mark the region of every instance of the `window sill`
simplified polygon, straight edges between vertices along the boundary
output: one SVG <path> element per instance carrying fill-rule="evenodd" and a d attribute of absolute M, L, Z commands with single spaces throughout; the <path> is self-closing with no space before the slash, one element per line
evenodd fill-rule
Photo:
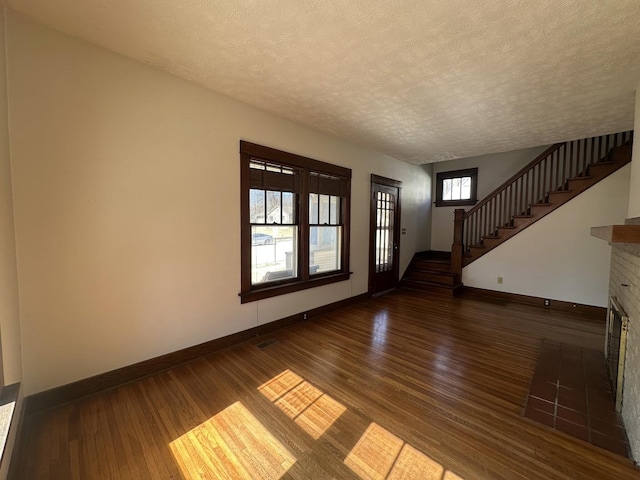
<path fill-rule="evenodd" d="M 350 278 L 351 272 L 346 273 L 342 273 L 333 274 L 307 280 L 267 287 L 239 293 L 241 299 L 241 303 L 246 303 L 285 294 L 329 284 L 344 281 Z"/>
<path fill-rule="evenodd" d="M 472 206 L 478 204 L 478 200 L 474 199 L 472 200 L 468 200 L 442 201 L 438 201 L 434 202 L 436 207 L 447 207 L 468 206 Z"/>

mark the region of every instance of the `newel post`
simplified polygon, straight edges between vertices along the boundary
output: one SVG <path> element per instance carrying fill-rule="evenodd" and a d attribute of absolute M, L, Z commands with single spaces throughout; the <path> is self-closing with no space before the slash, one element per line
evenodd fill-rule
<path fill-rule="evenodd" d="M 451 265 L 452 273 L 458 274 L 458 281 L 462 280 L 463 245 L 463 231 L 464 217 L 465 209 L 456 209 L 454 213 L 454 236 L 451 254 Z"/>

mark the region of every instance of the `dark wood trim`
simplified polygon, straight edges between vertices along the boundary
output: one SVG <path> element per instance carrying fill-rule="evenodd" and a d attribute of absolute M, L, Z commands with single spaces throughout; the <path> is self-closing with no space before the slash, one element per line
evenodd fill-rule
<path fill-rule="evenodd" d="M 350 242 L 351 220 L 351 180 L 349 177 L 347 184 L 349 195 L 343 197 L 342 207 L 343 209 L 342 214 L 343 234 L 342 259 L 342 271 L 352 273 L 350 269 Z"/>
<path fill-rule="evenodd" d="M 508 302 L 540 307 L 546 309 L 576 313 L 582 315 L 592 320 L 605 323 L 607 308 L 587 305 L 551 299 L 549 307 L 544 305 L 544 298 L 491 290 L 473 287 L 463 286 L 463 296 L 467 297 L 488 298 L 499 299 Z"/>
<path fill-rule="evenodd" d="M 350 278 L 351 272 L 341 273 L 335 274 L 329 274 L 312 278 L 304 281 L 298 281 L 275 286 L 271 286 L 250 291 L 238 294 L 241 298 L 241 303 L 246 303 L 285 294 L 299 291 L 333 283 L 344 281 Z"/>
<path fill-rule="evenodd" d="M 565 142 L 561 142 L 552 145 L 540 154 L 534 159 L 504 182 L 466 213 L 464 218 L 467 218 L 473 214 L 492 199 L 507 186 L 512 184 L 526 172 L 527 172 L 544 159 L 565 144 Z"/>
<path fill-rule="evenodd" d="M 459 282 L 462 278 L 463 258 L 464 248 L 463 241 L 464 209 L 456 209 L 454 213 L 454 237 L 451 254 L 451 271 L 456 274 Z"/>
<path fill-rule="evenodd" d="M 468 206 L 472 206 L 476 205 L 478 201 L 476 198 L 472 200 L 462 200 L 440 201 L 435 201 L 434 204 L 437 207 L 453 207 Z"/>
<path fill-rule="evenodd" d="M 436 173 L 436 199 L 435 203 L 436 207 L 459 206 L 471 206 L 477 204 L 477 195 L 478 167 L 473 168 L 451 171 L 442 172 Z M 471 185 L 470 198 L 461 200 L 442 200 L 443 188 L 443 181 L 447 179 L 463 177 L 467 177 L 468 176 L 472 178 Z"/>
<path fill-rule="evenodd" d="M 241 241 L 240 245 L 241 249 L 241 289 L 251 285 L 251 263 L 252 229 L 248 219 L 250 208 L 250 200 L 249 196 L 250 186 L 250 156 L 241 153 L 240 158 L 241 197 L 240 201 L 241 215 Z"/>
<path fill-rule="evenodd" d="M 309 187 L 310 179 L 308 174 L 303 174 L 302 179 L 302 187 L 298 205 L 299 210 L 298 215 L 298 234 L 299 242 L 297 248 L 299 271 L 299 278 L 295 284 L 289 284 L 296 289 L 290 291 L 282 290 L 281 293 L 275 293 L 268 296 L 272 296 L 302 290 L 319 284 L 308 283 L 309 277 L 310 254 L 309 251 L 310 234 L 309 219 Z M 247 301 L 244 296 L 240 302 L 244 303 Z M 250 287 L 253 290 L 260 290 L 260 288 Z"/>
<path fill-rule="evenodd" d="M 465 251 L 463 266 L 468 265 L 599 182 L 632 160 L 632 148 L 629 142 L 633 132 L 629 131 L 598 137 L 589 138 L 554 145 L 546 150 L 527 166 L 520 170 L 521 175 L 507 181 L 465 214 L 463 227 Z M 589 145 L 594 156 L 588 158 L 574 155 L 583 154 L 589 150 Z M 623 249 L 632 253 L 636 251 L 626 243 L 621 243 Z M 554 161 L 562 164 L 554 166 L 557 178 L 553 178 Z M 607 145 L 603 157 L 602 146 Z M 608 146 L 613 138 L 612 149 Z"/>
<path fill-rule="evenodd" d="M 369 292 L 315 308 L 239 332 L 124 367 L 31 395 L 25 398 L 23 409 L 28 415 L 55 408 L 68 403 L 115 388 L 164 371 L 232 346 L 248 341 L 302 321 L 310 319 L 342 307 L 360 302 L 370 298 Z"/>
<path fill-rule="evenodd" d="M 401 229 L 401 202 L 402 182 L 397 180 L 392 179 L 374 174 L 371 174 L 369 198 L 370 196 L 370 212 L 369 245 L 369 269 L 368 288 L 369 292 L 373 294 L 374 290 L 375 276 L 375 254 L 374 250 L 375 240 L 375 233 L 376 227 L 375 222 L 377 209 L 376 202 L 374 195 L 374 184 L 397 188 L 398 192 L 396 206 L 396 216 L 394 228 L 394 236 L 397 244 L 394 250 L 394 268 L 393 273 L 395 280 L 395 289 L 399 284 L 399 267 L 400 251 Z M 386 292 L 376 292 L 376 295 L 378 295 Z"/>
<path fill-rule="evenodd" d="M 240 140 L 241 182 L 241 284 L 239 295 L 241 303 L 246 303 L 342 281 L 349 279 L 350 275 L 349 259 L 350 253 L 350 217 L 351 169 L 327 163 L 264 146 Z M 296 190 L 297 202 L 296 206 L 298 243 L 297 256 L 297 276 L 261 285 L 253 285 L 251 279 L 252 226 L 249 217 L 249 191 L 251 187 L 251 172 L 250 163 L 253 158 L 293 168 L 300 177 L 299 186 Z M 311 190 L 309 177 L 313 173 L 317 173 L 336 176 L 340 178 L 339 194 L 343 210 L 341 220 L 342 231 L 341 260 L 341 268 L 337 271 L 311 275 L 309 271 L 309 202 L 308 195 Z"/>
<path fill-rule="evenodd" d="M 402 182 L 400 181 L 381 176 L 375 174 L 371 174 L 371 182 L 388 186 L 400 188 L 402 187 Z"/>
<path fill-rule="evenodd" d="M 246 155 L 264 160 L 271 160 L 280 163 L 284 163 L 294 167 L 299 167 L 323 173 L 327 173 L 339 176 L 351 178 L 351 169 L 291 153 L 260 145 L 242 140 L 240 140 L 240 153 Z"/>
<path fill-rule="evenodd" d="M 376 211 L 376 200 L 374 194 L 374 184 L 377 177 L 372 174 L 371 176 L 369 196 L 369 213 L 370 217 L 369 222 L 369 237 L 368 272 L 368 290 L 372 295 L 376 295 L 374 277 L 375 273 L 375 219 L 377 214 Z"/>

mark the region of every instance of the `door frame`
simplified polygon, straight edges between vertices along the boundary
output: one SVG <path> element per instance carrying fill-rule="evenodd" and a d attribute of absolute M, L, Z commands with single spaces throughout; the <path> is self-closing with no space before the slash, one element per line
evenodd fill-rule
<path fill-rule="evenodd" d="M 397 288 L 399 282 L 400 236 L 401 229 L 400 225 L 401 221 L 401 200 L 402 182 L 400 181 L 377 175 L 371 173 L 370 194 L 370 217 L 369 240 L 369 266 L 368 294 L 376 296 Z M 375 243 L 376 221 L 377 207 L 374 193 L 376 184 L 391 187 L 396 187 L 398 191 L 395 220 L 393 233 L 394 237 L 394 243 L 393 276 L 394 278 L 393 287 L 384 291 L 374 293 L 376 269 L 375 262 Z"/>

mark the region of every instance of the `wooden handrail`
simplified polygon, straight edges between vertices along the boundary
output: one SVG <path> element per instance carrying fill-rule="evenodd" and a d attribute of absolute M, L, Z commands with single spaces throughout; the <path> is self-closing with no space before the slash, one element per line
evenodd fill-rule
<path fill-rule="evenodd" d="M 500 237 L 500 228 L 515 228 L 515 219 L 523 216 L 530 217 L 532 206 L 537 204 L 544 205 L 549 201 L 551 193 L 565 193 L 569 178 L 588 175 L 589 165 L 606 159 L 613 149 L 632 142 L 634 131 L 628 131 L 553 144 L 513 175 L 467 212 L 455 210 L 454 241 L 452 248 L 452 271 L 461 276 L 463 255 L 473 246 L 482 246 L 485 239 L 495 239 Z"/>
<path fill-rule="evenodd" d="M 528 164 L 499 186 L 471 209 L 465 213 L 464 218 L 467 218 L 480 209 L 498 195 L 502 191 L 517 180 L 525 173 L 530 170 L 546 158 L 555 151 L 562 147 L 567 142 L 555 143 L 549 147 Z"/>

